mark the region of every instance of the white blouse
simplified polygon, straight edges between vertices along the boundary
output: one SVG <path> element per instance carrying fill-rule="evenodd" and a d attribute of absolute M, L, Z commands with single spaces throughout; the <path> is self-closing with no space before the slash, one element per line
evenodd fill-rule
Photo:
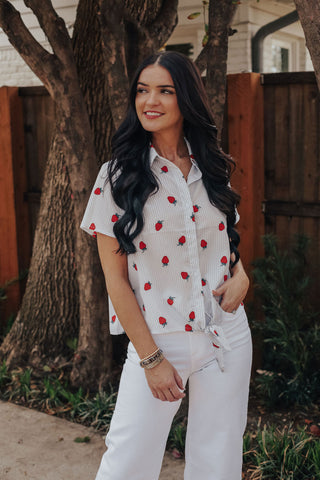
<path fill-rule="evenodd" d="M 158 181 L 159 190 L 148 198 L 143 210 L 144 220 L 143 230 L 134 241 L 137 252 L 127 256 L 129 280 L 142 313 L 151 333 L 164 333 L 180 331 L 192 332 L 201 330 L 212 333 L 213 344 L 217 349 L 221 347 L 231 349 L 223 333 L 222 323 L 225 317 L 235 314 L 224 312 L 211 291 L 219 287 L 229 276 L 230 248 L 225 214 L 211 204 L 202 181 L 202 175 L 188 145 L 192 166 L 186 182 L 180 169 L 168 160 L 158 155 L 152 145 L 150 149 L 150 161 L 151 169 Z M 82 229 L 94 236 L 97 232 L 114 237 L 113 226 L 123 212 L 115 203 L 111 194 L 110 184 L 107 178 L 107 162 L 101 168 L 91 194 L 81 225 Z M 109 298 L 110 334 L 120 334 L 124 332 L 112 304 Z M 236 313 L 243 309 L 242 304 Z"/>

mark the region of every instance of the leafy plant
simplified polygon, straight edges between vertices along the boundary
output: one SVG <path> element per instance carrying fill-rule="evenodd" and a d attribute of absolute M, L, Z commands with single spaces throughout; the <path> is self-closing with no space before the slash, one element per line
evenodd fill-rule
<path fill-rule="evenodd" d="M 105 431 L 108 429 L 115 406 L 117 394 L 110 386 L 110 391 L 99 391 L 92 399 L 88 398 L 82 402 L 77 405 L 77 416 L 82 420 L 94 427 L 95 429 Z"/>
<path fill-rule="evenodd" d="M 250 479 L 255 480 L 275 479 L 282 480 L 310 480 L 319 478 L 320 470 L 320 441 L 311 435 L 304 429 L 294 431 L 290 426 L 281 430 L 272 426 L 268 428 L 265 426 L 262 430 L 258 430 L 257 434 L 247 433 L 244 439 L 244 453 L 243 460 L 248 472 L 250 472 Z"/>
<path fill-rule="evenodd" d="M 255 327 L 261 334 L 264 344 L 263 370 L 258 370 L 257 387 L 270 407 L 280 402 L 284 407 L 293 404 L 309 404 L 318 398 L 320 391 L 320 324 L 315 313 L 310 310 L 307 294 L 310 279 L 307 273 L 306 253 L 309 241 L 306 237 L 297 235 L 290 251 L 280 252 L 275 235 L 268 235 L 264 237 L 265 257 L 255 261 L 253 274 L 258 293 L 262 300 L 262 305 L 265 315 L 265 322 L 255 323 Z"/>

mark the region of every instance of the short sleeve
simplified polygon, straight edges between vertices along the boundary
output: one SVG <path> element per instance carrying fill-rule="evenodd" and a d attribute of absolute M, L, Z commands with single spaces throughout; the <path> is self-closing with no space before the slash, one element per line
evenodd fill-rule
<path fill-rule="evenodd" d="M 240 218 L 240 216 L 238 212 L 237 208 L 235 208 L 235 216 L 236 214 L 235 224 L 237 224 L 239 222 Z"/>
<path fill-rule="evenodd" d="M 112 237 L 116 237 L 113 231 L 114 224 L 120 217 L 123 212 L 116 204 L 113 199 L 107 172 L 108 168 L 108 164 L 106 163 L 101 167 L 93 188 L 81 223 L 80 228 L 91 235 L 95 236 L 98 232 Z"/>

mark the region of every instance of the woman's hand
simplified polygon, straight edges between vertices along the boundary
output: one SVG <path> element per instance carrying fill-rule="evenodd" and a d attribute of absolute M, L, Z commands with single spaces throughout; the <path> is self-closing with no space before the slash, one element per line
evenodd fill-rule
<path fill-rule="evenodd" d="M 165 357 L 160 364 L 151 369 L 145 369 L 145 373 L 148 384 L 154 397 L 163 401 L 169 401 L 171 402 L 176 401 L 185 397 L 183 382 L 177 371 Z"/>
<path fill-rule="evenodd" d="M 221 298 L 220 305 L 223 310 L 227 312 L 231 313 L 236 310 L 244 299 L 247 293 L 249 286 L 249 280 L 243 268 L 241 261 L 239 261 L 234 267 L 231 272 L 233 276 L 227 280 L 217 289 L 212 291 L 213 295 Z"/>

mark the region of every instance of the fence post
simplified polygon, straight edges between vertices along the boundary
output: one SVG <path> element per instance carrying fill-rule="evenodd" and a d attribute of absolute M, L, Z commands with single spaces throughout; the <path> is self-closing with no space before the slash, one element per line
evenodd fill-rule
<path fill-rule="evenodd" d="M 31 250 L 29 228 L 28 209 L 22 195 L 27 189 L 25 161 L 22 105 L 17 87 L 0 87 L 0 94 L 0 286 L 3 286 L 6 282 L 18 277 L 21 270 L 26 268 Z M 9 314 L 17 312 L 21 298 L 21 289 L 18 281 L 7 290 L 8 299 L 1 306 L 1 313 L 0 320 L 2 328 Z"/>
<path fill-rule="evenodd" d="M 260 74 L 254 73 L 244 73 L 228 75 L 228 136 L 229 152 L 235 161 L 237 166 L 236 170 L 232 178 L 232 185 L 241 195 L 239 232 L 241 236 L 240 251 L 242 260 L 246 270 L 250 276 L 252 269 L 252 260 L 264 254 L 261 238 L 264 233 L 264 216 L 261 209 L 261 205 L 264 198 L 264 129 L 263 106 L 263 88 L 260 82 Z M 252 301 L 253 295 L 252 282 L 247 298 Z"/>

